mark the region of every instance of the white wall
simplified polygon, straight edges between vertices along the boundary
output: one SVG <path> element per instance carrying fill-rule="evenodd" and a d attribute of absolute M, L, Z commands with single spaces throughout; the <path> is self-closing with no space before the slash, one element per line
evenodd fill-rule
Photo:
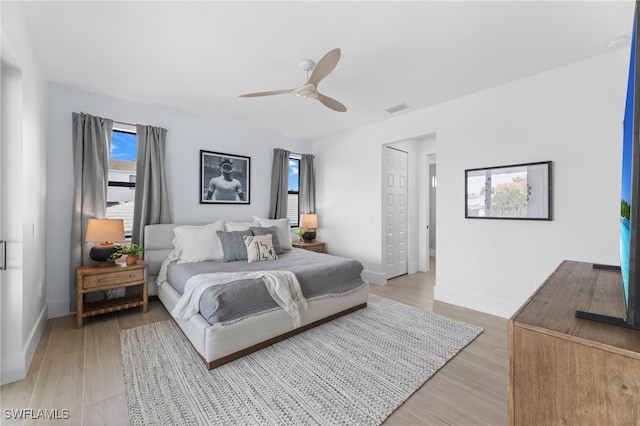
<path fill-rule="evenodd" d="M 1 3 L 2 63 L 3 78 L 1 87 L 9 91 L 2 98 L 3 120 L 2 145 L 4 154 L 2 176 L 11 176 L 8 182 L 4 181 L 2 196 L 2 239 L 8 240 L 8 271 L 2 271 L 1 321 L 2 325 L 0 382 L 5 383 L 24 378 L 45 325 L 47 316 L 43 287 L 45 283 L 45 249 L 46 147 L 45 140 L 46 112 L 46 83 L 26 28 L 20 3 Z"/>
<path fill-rule="evenodd" d="M 272 132 L 209 119 L 192 114 L 156 105 L 139 103 L 56 84 L 49 84 L 49 114 L 48 147 L 49 180 L 56 183 L 49 188 L 47 210 L 48 231 L 47 236 L 47 300 L 51 317 L 69 314 L 69 241 L 73 195 L 72 130 L 71 121 L 73 112 L 82 112 L 132 124 L 147 124 L 167 129 L 167 174 L 172 220 L 177 223 L 197 223 L 213 221 L 218 219 L 235 220 L 251 219 L 253 215 L 267 217 L 269 208 L 271 168 L 274 148 L 281 148 L 300 153 L 310 153 L 312 142 L 283 136 Z M 199 166 L 200 150 L 204 150 L 234 154 L 251 157 L 251 192 L 249 205 L 221 205 L 199 204 Z"/>
<path fill-rule="evenodd" d="M 618 264 L 618 229 L 622 124 L 629 49 L 622 49 L 600 56 L 422 110 L 407 113 L 380 123 L 314 141 L 313 149 L 318 165 L 318 213 L 323 223 L 322 236 L 331 243 L 332 252 L 362 260 L 370 277 L 380 278 L 382 273 L 381 228 L 381 144 L 434 134 L 437 140 L 438 185 L 437 200 L 438 239 L 436 299 L 505 317 L 510 316 L 543 281 L 563 259 Z M 469 168 L 512 164 L 546 160 L 553 160 L 553 221 L 512 221 L 464 219 L 464 170 Z"/>

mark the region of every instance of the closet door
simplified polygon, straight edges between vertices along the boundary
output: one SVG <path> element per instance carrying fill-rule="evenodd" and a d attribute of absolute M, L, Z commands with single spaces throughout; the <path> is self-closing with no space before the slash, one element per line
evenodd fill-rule
<path fill-rule="evenodd" d="M 23 378 L 24 367 L 18 365 L 23 356 L 23 307 L 28 301 L 23 298 L 22 243 L 22 208 L 23 172 L 22 95 L 22 76 L 21 71 L 1 60 L 0 65 L 0 119 L 2 123 L 0 137 L 0 242 L 0 318 L 0 346 L 3 363 L 0 379 L 0 384 Z"/>
<path fill-rule="evenodd" d="M 408 273 L 407 252 L 407 218 L 408 214 L 407 197 L 407 174 L 408 156 L 407 152 L 385 146 L 383 153 L 384 157 L 383 168 L 383 196 L 384 210 L 383 227 L 387 279 Z"/>

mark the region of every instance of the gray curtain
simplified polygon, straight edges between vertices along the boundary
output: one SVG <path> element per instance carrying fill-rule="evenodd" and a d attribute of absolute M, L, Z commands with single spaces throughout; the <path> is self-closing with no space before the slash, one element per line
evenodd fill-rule
<path fill-rule="evenodd" d="M 290 152 L 282 149 L 276 148 L 274 151 L 272 172 L 271 181 L 271 198 L 269 212 L 269 218 L 274 219 L 285 218 L 287 217 L 288 183 L 288 168 Z"/>
<path fill-rule="evenodd" d="M 171 223 L 165 168 L 166 129 L 151 126 L 137 125 L 136 128 L 138 149 L 137 154 L 136 185 L 132 237 L 132 242 L 144 246 L 144 227 L 149 224 Z"/>
<path fill-rule="evenodd" d="M 82 113 L 72 113 L 73 133 L 74 179 L 74 193 L 70 251 L 70 311 L 76 311 L 76 270 L 78 266 L 91 263 L 89 256 L 89 251 L 94 243 L 85 243 L 86 227 L 89 218 L 104 218 L 106 213 L 106 199 L 108 179 L 109 161 L 113 124 L 112 120 L 93 116 Z"/>
<path fill-rule="evenodd" d="M 300 213 L 316 213 L 315 198 L 316 191 L 314 165 L 313 167 L 314 160 L 314 156 L 309 154 L 303 154 L 300 161 L 299 182 L 299 193 L 300 201 L 299 199 Z"/>

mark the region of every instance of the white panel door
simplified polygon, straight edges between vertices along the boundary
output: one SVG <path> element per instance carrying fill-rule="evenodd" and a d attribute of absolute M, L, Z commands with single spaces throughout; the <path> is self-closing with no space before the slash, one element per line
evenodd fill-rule
<path fill-rule="evenodd" d="M 2 357 L 2 364 L 0 370 L 0 384 L 24 378 L 24 360 L 22 340 L 23 315 L 22 258 L 22 184 L 23 157 L 22 152 L 22 75 L 19 70 L 8 65 L 0 59 L 0 120 L 2 124 L 0 131 L 0 240 L 5 241 L 0 249 L 2 269 L 0 275 L 0 353 Z"/>
<path fill-rule="evenodd" d="M 387 279 L 408 273 L 407 254 L 407 216 L 408 212 L 407 199 L 407 174 L 408 157 L 407 153 L 390 147 L 384 147 L 383 178 L 383 184 L 384 220 L 385 256 Z"/>

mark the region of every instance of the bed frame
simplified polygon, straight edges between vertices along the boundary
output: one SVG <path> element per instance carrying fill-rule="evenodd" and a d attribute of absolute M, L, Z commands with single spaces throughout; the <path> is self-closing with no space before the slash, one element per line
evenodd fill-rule
<path fill-rule="evenodd" d="M 368 282 L 345 295 L 329 296 L 307 299 L 308 305 L 303 315 L 300 327 L 295 328 L 291 318 L 283 309 L 279 308 L 239 320 L 231 324 L 221 325 L 211 325 L 199 313 L 188 320 L 173 318 L 210 370 L 214 368 L 324 323 L 367 306 L 369 291 Z M 172 251 L 173 229 L 180 224 L 162 224 L 145 226 L 145 257 L 147 279 L 150 295 L 156 294 L 169 312 L 173 310 L 180 296 L 174 288 L 166 284 L 159 287 L 155 284 L 162 263 Z"/>

